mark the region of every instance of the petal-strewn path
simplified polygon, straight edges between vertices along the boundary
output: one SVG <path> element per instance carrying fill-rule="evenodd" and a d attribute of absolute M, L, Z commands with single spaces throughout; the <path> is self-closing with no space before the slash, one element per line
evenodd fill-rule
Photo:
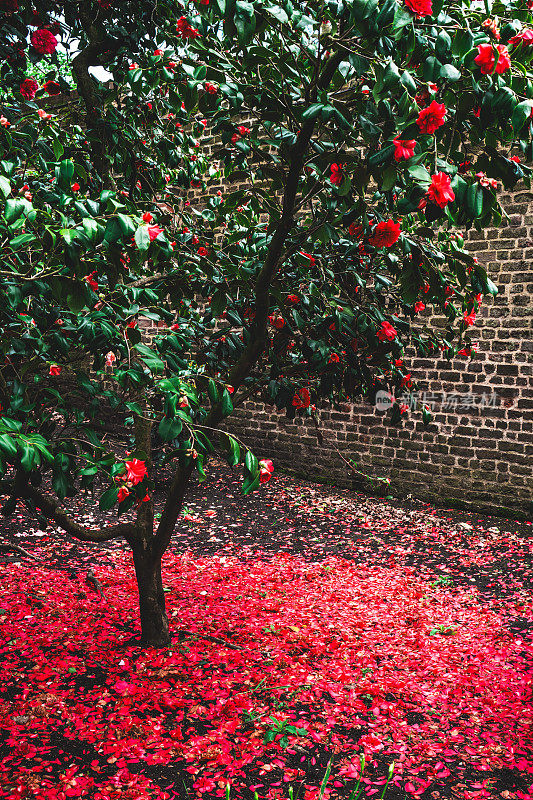
<path fill-rule="evenodd" d="M 95 800 L 218 797 L 244 798 L 297 796 L 313 800 L 331 759 L 325 798 L 348 798 L 356 785 L 364 754 L 363 797 L 380 797 L 392 762 L 396 765 L 385 798 L 533 798 L 533 631 L 531 525 L 437 510 L 427 505 L 389 502 L 278 477 L 249 498 L 241 498 L 237 479 L 215 467 L 206 482 L 195 490 L 164 565 L 164 579 L 175 638 L 171 652 L 142 651 L 134 645 L 137 632 L 136 592 L 130 555 L 115 543 L 104 549 L 81 545 L 39 530 L 20 515 L 4 524 L 4 535 L 45 558 L 37 564 L 14 554 L 0 554 L 0 734 L 0 797 L 51 800 L 81 797 Z M 84 581 L 86 570 L 92 567 L 106 593 L 103 601 Z"/>

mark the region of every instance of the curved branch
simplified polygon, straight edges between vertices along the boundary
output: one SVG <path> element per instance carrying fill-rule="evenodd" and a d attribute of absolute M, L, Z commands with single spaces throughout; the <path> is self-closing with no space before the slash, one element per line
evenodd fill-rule
<path fill-rule="evenodd" d="M 136 534 L 136 526 L 132 523 L 121 523 L 95 530 L 83 526 L 71 519 L 65 510 L 53 499 L 43 494 L 30 485 L 25 488 L 24 494 L 32 499 L 38 509 L 40 509 L 47 518 L 52 520 L 68 534 L 82 541 L 89 542 L 102 542 L 122 537 L 128 539 Z"/>

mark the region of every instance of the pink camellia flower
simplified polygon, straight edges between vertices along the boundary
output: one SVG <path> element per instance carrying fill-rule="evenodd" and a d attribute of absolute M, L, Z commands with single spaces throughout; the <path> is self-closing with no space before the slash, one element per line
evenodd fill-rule
<path fill-rule="evenodd" d="M 40 55 L 50 55 L 55 52 L 58 44 L 56 37 L 48 30 L 44 29 L 41 29 L 36 31 L 31 35 L 30 40 L 32 46 Z"/>
<path fill-rule="evenodd" d="M 38 83 L 34 79 L 26 78 L 20 85 L 19 90 L 21 95 L 27 100 L 33 100 L 39 87 Z"/>
<path fill-rule="evenodd" d="M 274 470 L 274 466 L 272 461 L 268 459 L 259 461 L 260 477 L 260 483 L 264 483 L 270 480 L 271 475 Z"/>
<path fill-rule="evenodd" d="M 376 335 L 379 340 L 383 342 L 386 341 L 392 341 L 397 337 L 397 332 L 391 324 L 387 321 L 383 321 L 379 330 L 378 330 Z"/>
<path fill-rule="evenodd" d="M 509 39 L 509 44 L 515 47 L 521 45 L 525 47 L 533 45 L 533 29 L 526 28 L 519 33 Z"/>
<path fill-rule="evenodd" d="M 54 377 L 60 375 L 62 370 L 61 366 L 60 366 L 56 364 L 52 364 L 49 369 L 49 375 Z"/>
<path fill-rule="evenodd" d="M 141 482 L 147 474 L 147 469 L 144 461 L 137 459 L 133 459 L 133 460 L 125 462 L 125 464 L 127 471 L 126 479 L 135 485 Z"/>
<path fill-rule="evenodd" d="M 159 235 L 159 234 L 163 233 L 163 229 L 156 225 L 152 226 L 148 226 L 148 230 L 150 240 L 150 242 L 154 241 Z"/>
<path fill-rule="evenodd" d="M 37 112 L 37 113 L 39 117 L 42 121 L 45 121 L 51 118 L 51 114 L 46 112 L 43 108 L 39 108 Z"/>
<path fill-rule="evenodd" d="M 116 356 L 114 352 L 110 351 L 106 354 L 106 357 L 105 362 L 106 366 L 112 367 L 116 361 Z"/>
<path fill-rule="evenodd" d="M 0 116 L 0 124 L 1 126 L 6 128 L 10 126 L 11 123 L 10 122 L 5 116 Z"/>

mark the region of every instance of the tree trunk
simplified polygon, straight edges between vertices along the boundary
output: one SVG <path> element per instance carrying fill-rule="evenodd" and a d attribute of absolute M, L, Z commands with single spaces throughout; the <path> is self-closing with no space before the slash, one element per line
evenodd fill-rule
<path fill-rule="evenodd" d="M 133 557 L 138 587 L 141 629 L 141 646 L 165 648 L 170 644 L 170 637 L 167 617 L 165 607 L 165 599 L 161 575 L 161 558 L 153 555 L 150 548 L 144 548 L 139 544 L 133 548 Z"/>

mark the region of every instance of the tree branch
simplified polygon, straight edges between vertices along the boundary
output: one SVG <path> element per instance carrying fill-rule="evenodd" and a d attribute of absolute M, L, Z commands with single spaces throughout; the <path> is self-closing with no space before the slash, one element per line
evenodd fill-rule
<path fill-rule="evenodd" d="M 25 496 L 30 497 L 47 518 L 52 520 L 68 534 L 82 541 L 89 542 L 101 542 L 123 537 L 129 539 L 137 532 L 134 523 L 121 523 L 95 530 L 82 526 L 70 518 L 65 510 L 53 499 L 43 494 L 30 485 L 27 485 L 24 491 Z"/>

